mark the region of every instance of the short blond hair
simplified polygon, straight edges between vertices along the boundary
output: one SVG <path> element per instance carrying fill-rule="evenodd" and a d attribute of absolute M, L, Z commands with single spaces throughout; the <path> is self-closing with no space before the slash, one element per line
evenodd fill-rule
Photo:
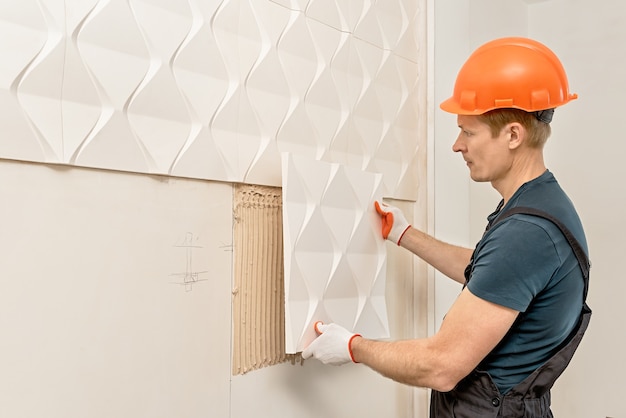
<path fill-rule="evenodd" d="M 506 125 L 510 123 L 517 122 L 524 126 L 528 134 L 527 139 L 527 144 L 532 148 L 542 148 L 551 134 L 551 128 L 549 123 L 542 122 L 536 117 L 535 113 L 513 108 L 501 108 L 492 110 L 478 116 L 479 120 L 489 126 L 493 137 L 498 136 Z"/>

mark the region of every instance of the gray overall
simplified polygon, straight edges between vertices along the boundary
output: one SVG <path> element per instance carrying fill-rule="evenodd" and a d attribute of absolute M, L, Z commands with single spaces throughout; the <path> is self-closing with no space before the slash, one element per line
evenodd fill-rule
<path fill-rule="evenodd" d="M 546 218 L 558 226 L 570 244 L 578 260 L 585 283 L 581 315 L 577 325 L 562 347 L 544 364 L 504 395 L 501 394 L 490 376 L 487 372 L 475 370 L 466 377 L 450 392 L 432 391 L 430 414 L 431 418 L 496 418 L 500 417 L 509 418 L 553 418 L 550 408 L 550 390 L 555 382 L 570 362 L 589 324 L 591 311 L 586 302 L 590 266 L 587 256 L 579 244 L 567 228 L 550 215 L 537 209 L 516 207 L 499 216 L 494 224 L 515 213 L 522 213 Z M 474 256 L 466 270 L 466 279 L 469 279 Z"/>

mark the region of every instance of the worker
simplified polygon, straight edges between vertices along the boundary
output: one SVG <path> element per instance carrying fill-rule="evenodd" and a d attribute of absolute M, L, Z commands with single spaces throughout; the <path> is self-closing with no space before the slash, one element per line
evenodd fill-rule
<path fill-rule="evenodd" d="M 383 237 L 411 251 L 445 275 L 462 284 L 463 288 L 444 318 L 438 331 L 428 338 L 396 341 L 366 339 L 336 324 L 316 324 L 317 337 L 302 353 L 303 358 L 315 357 L 326 364 L 361 363 L 397 382 L 431 389 L 430 417 L 551 417 L 550 389 L 571 359 L 587 327 L 591 313 L 585 301 L 588 287 L 588 250 L 582 224 L 572 203 L 544 162 L 543 147 L 550 134 L 554 109 L 578 97 L 570 93 L 566 74 L 557 56 L 543 44 L 527 38 L 510 37 L 493 40 L 476 49 L 459 71 L 452 96 L 439 105 L 442 110 L 457 115 L 459 134 L 451 149 L 462 156 L 474 182 L 489 182 L 502 198 L 496 210 L 488 216 L 488 227 L 474 250 L 442 242 L 411 226 L 398 208 L 378 202 L 374 205 L 381 218 Z"/>

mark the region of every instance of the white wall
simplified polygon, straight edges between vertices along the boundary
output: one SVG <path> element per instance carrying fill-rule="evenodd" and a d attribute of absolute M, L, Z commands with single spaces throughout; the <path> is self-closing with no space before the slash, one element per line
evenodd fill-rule
<path fill-rule="evenodd" d="M 626 250 L 622 237 L 626 231 L 623 215 L 626 211 L 626 201 L 623 197 L 621 181 L 626 177 L 626 166 L 622 163 L 620 125 L 624 108 L 622 94 L 626 89 L 624 74 L 626 70 L 626 30 L 623 23 L 626 18 L 626 7 L 618 0 L 595 2 L 556 0 L 503 2 L 494 0 L 438 1 L 436 14 L 435 67 L 436 105 L 450 94 L 454 80 L 450 68 L 457 70 L 471 51 L 485 41 L 502 36 L 528 36 L 543 42 L 556 52 L 566 68 L 572 91 L 579 94 L 579 99 L 557 110 L 553 123 L 553 134 L 546 148 L 546 161 L 574 202 L 584 223 L 589 243 L 592 268 L 589 302 L 594 312 L 589 330 L 570 366 L 555 386 L 553 393 L 553 411 L 555 415 L 576 418 L 626 416 L 626 410 L 621 399 L 625 367 L 620 358 L 623 352 L 624 336 L 621 309 L 621 298 L 626 288 L 619 276 L 621 265 L 619 261 Z M 460 161 L 451 153 L 437 152 L 435 156 L 436 171 L 435 186 L 435 220 L 437 236 L 472 245 L 479 239 L 485 224 L 485 217 L 499 200 L 499 196 L 487 185 L 464 183 L 457 178 L 467 175 L 458 168 Z M 435 124 L 436 149 L 448 150 L 455 136 L 454 120 L 440 115 Z M 455 289 L 447 289 L 445 295 L 437 294 L 437 313 L 443 313 L 456 294 Z M 458 12 L 453 14 L 444 11 L 454 9 Z M 436 142 L 448 140 L 445 146 Z M 437 289 L 445 289 L 437 282 Z"/>
<path fill-rule="evenodd" d="M 626 177 L 626 166 L 623 162 L 622 147 L 622 124 L 625 109 L 623 95 L 626 90 L 626 28 L 623 23 L 626 19 L 626 7 L 623 2 L 616 0 L 597 2 L 553 0 L 530 6 L 529 11 L 529 35 L 535 37 L 553 47 L 563 62 L 568 74 L 572 91 L 579 94 L 580 98 L 555 112 L 554 135 L 546 149 L 547 162 L 576 204 L 586 229 L 592 265 L 589 303 L 594 312 L 589 330 L 572 364 L 558 384 L 555 394 L 555 410 L 561 416 L 580 418 L 595 416 L 626 417 L 626 407 L 621 397 L 624 388 L 623 377 L 626 372 L 626 365 L 622 360 L 625 341 L 622 297 L 626 291 L 626 282 L 620 278 L 623 256 L 626 252 L 624 213 L 626 209 L 623 181 Z"/>
<path fill-rule="evenodd" d="M 438 239 L 460 245 L 469 245 L 469 201 L 468 178 L 465 167 L 453 153 L 451 148 L 457 133 L 456 118 L 440 110 L 438 104 L 450 96 L 457 72 L 470 50 L 468 34 L 469 28 L 469 2 L 452 0 L 436 0 L 434 6 L 434 67 L 431 81 L 434 85 L 434 128 L 433 148 L 434 216 L 434 234 Z M 435 330 L 439 328 L 441 320 L 460 291 L 460 286 L 436 271 L 434 285 L 434 302 Z M 448 10 L 456 10 L 449 14 Z"/>
<path fill-rule="evenodd" d="M 466 59 L 476 47 L 490 39 L 503 36 L 526 36 L 527 26 L 526 4 L 520 0 L 503 2 L 491 0 L 440 0 L 435 3 L 434 25 L 435 29 L 434 51 L 435 65 L 432 81 L 435 85 L 434 104 L 435 109 L 434 154 L 434 173 L 435 235 L 442 240 L 460 245 L 473 247 L 480 237 L 486 224 L 486 216 L 494 210 L 499 198 L 489 185 L 472 183 L 461 156 L 452 152 L 452 146 L 458 134 L 456 116 L 442 112 L 438 105 L 452 94 L 456 75 Z M 442 275 L 436 273 L 435 292 L 435 314 L 437 326 L 460 291 L 460 286 Z"/>

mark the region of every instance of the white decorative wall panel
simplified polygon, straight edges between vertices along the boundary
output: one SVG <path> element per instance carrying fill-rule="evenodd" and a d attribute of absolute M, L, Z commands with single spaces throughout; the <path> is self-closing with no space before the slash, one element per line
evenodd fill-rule
<path fill-rule="evenodd" d="M 285 275 L 285 306 L 286 353 L 301 352 L 315 337 L 313 326 L 316 321 L 334 322 L 370 338 L 383 338 L 389 336 L 385 298 L 386 258 L 385 243 L 380 234 L 381 221 L 374 209 L 374 200 L 382 198 L 382 175 L 363 171 L 334 163 L 327 163 L 284 153 L 283 158 L 283 216 Z"/>
<path fill-rule="evenodd" d="M 415 200 L 417 193 L 418 75 L 417 2 L 395 0 L 69 0 L 26 0 L 0 3 L 0 123 L 3 133 L 0 143 L 0 158 L 45 162 L 137 172 L 280 186 L 280 152 L 288 152 L 383 174 L 384 195 Z"/>

